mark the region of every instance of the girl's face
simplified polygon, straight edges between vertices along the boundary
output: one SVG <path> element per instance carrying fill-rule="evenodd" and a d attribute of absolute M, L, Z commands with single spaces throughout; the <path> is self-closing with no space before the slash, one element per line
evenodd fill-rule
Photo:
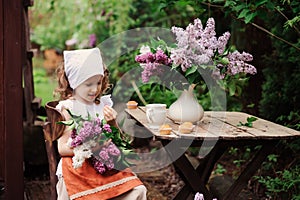
<path fill-rule="evenodd" d="M 74 91 L 74 97 L 78 100 L 84 103 L 88 104 L 92 104 L 99 93 L 100 92 L 100 88 L 102 77 L 101 75 L 96 75 L 91 77 L 79 85 Z"/>

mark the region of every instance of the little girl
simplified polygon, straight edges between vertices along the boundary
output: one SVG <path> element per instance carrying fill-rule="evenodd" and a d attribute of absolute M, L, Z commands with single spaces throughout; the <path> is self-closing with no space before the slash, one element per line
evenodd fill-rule
<path fill-rule="evenodd" d="M 93 117 L 97 116 L 105 120 L 111 125 L 117 127 L 116 118 L 116 112 L 112 107 L 112 101 L 109 95 L 101 96 L 109 88 L 108 71 L 104 66 L 99 48 L 87 49 L 68 51 L 64 51 L 64 64 L 57 69 L 58 81 L 58 87 L 55 91 L 60 94 L 61 100 L 56 108 L 62 112 L 66 120 L 71 119 L 66 109 L 69 109 L 73 114 L 85 117 L 89 115 Z M 134 173 L 129 168 L 121 171 L 117 171 L 108 175 L 106 174 L 102 175 L 96 171 L 90 163 L 86 161 L 83 163 L 82 167 L 74 169 L 72 165 L 72 157 L 74 154 L 72 148 L 67 144 L 71 134 L 70 128 L 66 127 L 64 133 L 58 140 L 58 149 L 59 153 L 62 157 L 58 165 L 56 173 L 58 177 L 57 190 L 59 200 L 77 199 L 84 200 L 103 200 L 107 199 L 146 200 L 146 188 Z"/>

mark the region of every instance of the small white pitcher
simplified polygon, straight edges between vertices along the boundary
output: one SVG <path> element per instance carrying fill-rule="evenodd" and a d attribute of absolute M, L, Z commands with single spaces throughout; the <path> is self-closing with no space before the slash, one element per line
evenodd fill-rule
<path fill-rule="evenodd" d="M 147 104 L 146 107 L 146 114 L 148 122 L 149 127 L 153 129 L 157 129 L 162 125 L 165 123 L 167 111 L 166 110 L 166 104 L 161 104 L 156 103 L 152 104 Z"/>

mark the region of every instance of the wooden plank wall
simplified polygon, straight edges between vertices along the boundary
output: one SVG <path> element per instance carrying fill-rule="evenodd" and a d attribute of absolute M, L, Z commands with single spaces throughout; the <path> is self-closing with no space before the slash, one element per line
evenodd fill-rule
<path fill-rule="evenodd" d="M 23 105 L 22 72 L 22 67 L 24 66 L 26 53 L 24 32 L 23 29 L 24 25 L 23 2 L 22 0 L 15 0 L 9 1 L 5 0 L 1 0 L 0 7 L 1 14 L 0 19 L 1 23 L 0 28 L 1 33 L 0 50 L 0 61 L 1 59 L 0 70 L 1 74 L 0 79 L 0 116 L 1 124 L 0 129 L 1 155 L 1 170 L 0 174 L 3 179 L 4 177 L 5 189 L 5 199 L 24 199 L 23 168 L 23 124 L 22 113 Z"/>

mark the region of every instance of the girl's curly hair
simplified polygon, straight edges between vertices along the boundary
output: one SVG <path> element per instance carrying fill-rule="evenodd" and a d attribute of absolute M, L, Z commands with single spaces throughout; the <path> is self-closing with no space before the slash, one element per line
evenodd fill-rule
<path fill-rule="evenodd" d="M 59 95 L 59 100 L 65 100 L 73 96 L 73 90 L 70 86 L 69 82 L 65 73 L 64 67 L 64 63 L 63 62 L 57 67 L 56 72 L 58 84 L 57 88 L 54 90 L 54 94 L 55 96 Z M 109 72 L 106 66 L 104 64 L 104 74 L 100 84 L 98 88 L 98 93 L 99 93 L 95 99 L 95 103 L 98 104 L 100 103 L 100 97 L 104 94 L 111 88 L 111 84 L 109 84 Z"/>

